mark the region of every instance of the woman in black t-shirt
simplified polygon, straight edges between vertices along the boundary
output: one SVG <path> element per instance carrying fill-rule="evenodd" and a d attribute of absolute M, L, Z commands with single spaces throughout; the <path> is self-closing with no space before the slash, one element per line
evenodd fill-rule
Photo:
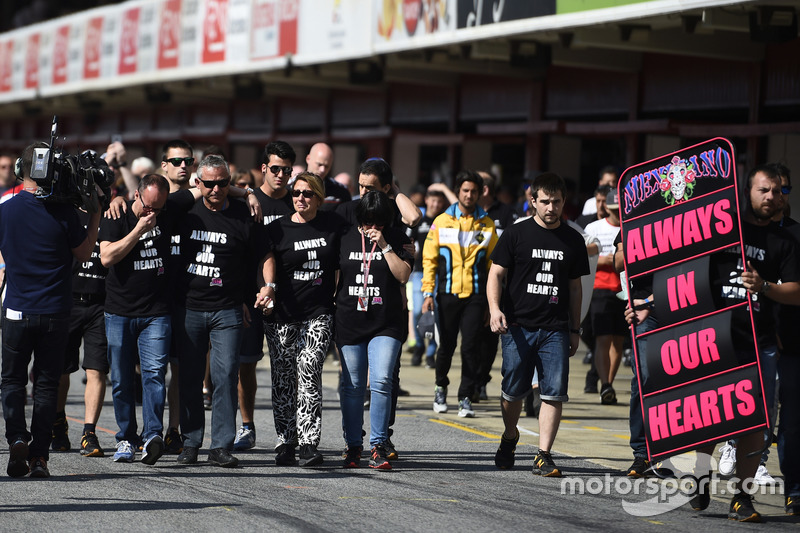
<path fill-rule="evenodd" d="M 389 198 L 383 192 L 373 191 L 363 195 L 355 211 L 357 225 L 352 227 L 342 238 L 339 256 L 340 273 L 336 299 L 336 341 L 341 354 L 342 378 L 340 398 L 347 449 L 344 468 L 358 467 L 362 451 L 363 400 L 369 371 L 370 393 L 370 466 L 379 469 L 391 469 L 384 445 L 389 438 L 388 429 L 392 400 L 393 373 L 407 328 L 407 316 L 403 306 L 402 290 L 410 275 L 413 257 L 402 248 L 407 239 L 402 231 L 391 227 L 392 210 Z"/>
<path fill-rule="evenodd" d="M 266 227 L 274 252 L 268 256 L 263 269 L 265 285 L 257 297 L 256 306 L 272 314 L 272 319 L 264 323 L 271 362 L 273 414 L 279 442 L 275 464 L 286 466 L 295 464 L 295 447 L 299 444 L 300 466 L 316 466 L 324 461 L 317 449 L 321 435 L 322 367 L 332 337 L 335 283 L 340 239 L 346 227 L 342 218 L 331 212 L 318 211 L 325 197 L 323 183 L 315 174 L 304 172 L 297 177 L 292 193 L 295 214 L 277 219 Z"/>

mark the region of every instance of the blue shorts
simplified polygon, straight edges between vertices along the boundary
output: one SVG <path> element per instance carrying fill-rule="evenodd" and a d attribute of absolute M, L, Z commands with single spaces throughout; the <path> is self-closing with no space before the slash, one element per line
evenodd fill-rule
<path fill-rule="evenodd" d="M 501 394 L 506 401 L 516 401 L 526 398 L 531 392 L 531 384 L 534 372 L 538 370 L 540 396 L 542 400 L 561 402 L 568 401 L 569 347 L 570 338 L 567 331 L 538 330 L 529 330 L 519 326 L 510 326 L 508 333 L 501 335 L 502 349 L 502 375 Z"/>
<path fill-rule="evenodd" d="M 264 352 L 263 347 L 265 338 L 263 322 L 258 316 L 254 316 L 251 321 L 249 327 L 242 327 L 242 342 L 240 352 L 240 363 L 258 363 L 264 356 Z M 251 315 L 255 315 L 251 310 Z"/>

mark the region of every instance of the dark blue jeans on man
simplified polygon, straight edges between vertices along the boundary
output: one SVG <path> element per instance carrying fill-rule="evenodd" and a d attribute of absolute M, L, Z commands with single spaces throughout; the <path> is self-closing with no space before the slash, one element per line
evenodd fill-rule
<path fill-rule="evenodd" d="M 176 331 L 178 338 L 180 369 L 180 422 L 185 446 L 198 448 L 202 445 L 205 426 L 205 412 L 203 403 L 202 386 L 205 370 L 206 353 L 210 353 L 210 374 L 213 385 L 211 427 L 211 449 L 221 448 L 232 451 L 236 432 L 236 412 L 238 404 L 238 378 L 240 350 L 242 341 L 242 307 L 211 311 L 181 309 L 175 312 Z"/>
<path fill-rule="evenodd" d="M 20 439 L 30 443 L 29 457 L 40 457 L 49 460 L 49 449 L 52 438 L 52 428 L 56 413 L 57 390 L 64 364 L 65 352 L 69 328 L 69 313 L 53 315 L 24 315 L 18 320 L 6 318 L 4 311 L 2 321 L 2 381 L 0 385 L 2 406 L 6 429 L 5 435 L 9 445 Z M 26 387 L 28 380 L 28 367 L 32 353 L 34 358 L 33 371 L 33 411 L 30 433 L 27 428 L 25 413 Z"/>
<path fill-rule="evenodd" d="M 778 362 L 778 370 L 781 381 L 781 385 L 779 389 L 780 399 L 780 422 L 778 426 L 778 453 L 780 468 L 785 477 L 784 495 L 788 497 L 800 498 L 800 456 L 798 452 L 800 448 L 800 385 L 800 354 L 794 353 L 788 355 L 783 353 Z"/>
<path fill-rule="evenodd" d="M 170 315 L 159 315 L 147 317 L 128 317 L 106 313 L 105 322 L 112 387 L 112 395 L 116 421 L 119 429 L 116 435 L 117 442 L 127 441 L 133 444 L 138 443 L 139 437 L 136 416 L 136 402 L 134 374 L 137 361 L 136 347 L 138 346 L 138 361 L 140 365 L 142 386 L 142 410 L 143 428 L 142 437 L 144 441 L 155 435 L 163 436 L 163 414 L 166 396 L 165 377 L 168 361 L 172 330 L 172 323 Z"/>
<path fill-rule="evenodd" d="M 634 457 L 648 458 L 644 426 L 640 396 L 639 384 L 637 376 L 637 357 L 633 356 L 631 359 L 631 363 L 633 374 L 631 381 L 631 391 L 629 417 L 630 439 L 630 445 L 633 451 Z M 654 317 L 649 316 L 641 323 L 636 325 L 636 334 L 641 335 L 658 327 L 658 322 Z M 646 337 L 638 342 L 637 353 L 643 362 L 647 344 Z M 646 373 L 647 369 L 643 366 L 642 371 Z"/>

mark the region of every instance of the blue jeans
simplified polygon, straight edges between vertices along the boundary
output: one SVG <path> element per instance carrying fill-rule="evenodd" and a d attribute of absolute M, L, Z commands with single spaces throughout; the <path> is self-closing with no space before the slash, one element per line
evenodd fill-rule
<path fill-rule="evenodd" d="M 28 442 L 32 440 L 28 456 L 49 459 L 49 450 L 52 437 L 52 428 L 56 412 L 57 389 L 63 368 L 69 327 L 69 313 L 61 315 L 25 315 L 19 320 L 12 320 L 2 316 L 2 382 L 0 386 L 7 441 L 10 445 L 18 439 Z M 28 432 L 25 413 L 26 387 L 28 380 L 28 369 L 32 353 L 34 357 L 33 373 L 34 387 L 33 410 L 30 433 Z"/>
<path fill-rule="evenodd" d="M 348 446 L 361 446 L 364 406 L 364 396 L 367 383 L 367 374 L 369 370 L 370 398 L 370 447 L 381 445 L 389 438 L 388 429 L 392 403 L 393 377 L 396 362 L 400 354 L 402 344 L 399 340 L 386 336 L 378 336 L 360 344 L 339 346 L 341 355 L 342 381 L 340 399 L 343 421 L 344 437 Z"/>
<path fill-rule="evenodd" d="M 778 453 L 780 468 L 785 477 L 785 496 L 800 497 L 800 457 L 797 452 L 800 448 L 800 388 L 798 384 L 800 380 L 800 354 L 796 354 L 782 355 L 778 363 L 780 376 L 783 384 L 780 388 L 780 423 L 778 427 Z"/>
<path fill-rule="evenodd" d="M 638 457 L 647 458 L 648 457 L 639 387 L 636 370 L 639 363 L 636 357 L 631 357 L 631 363 L 633 374 L 631 381 L 631 395 L 629 413 L 630 447 L 632 448 L 634 457 Z M 658 322 L 652 316 L 648 316 L 645 320 L 635 326 L 637 336 L 654 329 L 658 326 Z M 644 355 L 646 352 L 647 343 L 646 337 L 638 342 L 637 351 L 644 363 Z M 642 370 L 644 372 L 648 371 L 643 364 Z"/>
<path fill-rule="evenodd" d="M 205 413 L 202 393 L 206 354 L 210 352 L 210 373 L 213 386 L 211 425 L 211 449 L 220 448 L 232 450 L 236 432 L 237 390 L 240 352 L 242 340 L 242 308 L 238 306 L 217 311 L 201 311 L 180 309 L 175 312 L 179 351 L 180 370 L 179 377 L 180 409 L 180 422 L 185 446 L 201 448 L 203 440 L 205 425 Z"/>
<path fill-rule="evenodd" d="M 142 386 L 142 406 L 143 430 L 142 437 L 146 440 L 155 435 L 163 435 L 163 414 L 166 394 L 165 377 L 169 356 L 172 331 L 172 321 L 170 315 L 160 315 L 148 317 L 128 317 L 105 313 L 105 326 L 107 339 L 113 402 L 116 420 L 119 430 L 116 435 L 117 442 L 125 440 L 136 443 L 139 438 L 136 417 L 136 398 L 134 386 L 134 378 L 137 355 L 134 347 L 138 345 L 138 358 L 141 370 Z"/>
<path fill-rule="evenodd" d="M 568 402 L 569 346 L 569 335 L 567 331 L 556 331 L 540 329 L 531 330 L 518 326 L 510 326 L 506 334 L 501 335 L 502 349 L 502 377 L 501 392 L 504 399 L 510 402 L 525 399 L 530 393 L 534 372 L 538 370 L 540 395 L 543 400 L 558 402 Z"/>
<path fill-rule="evenodd" d="M 411 283 L 412 291 L 414 335 L 418 346 L 424 346 L 425 338 L 421 336 L 416 326 L 417 326 L 422 313 L 422 306 L 424 299 L 422 291 L 422 283 L 423 271 L 415 271 L 410 274 L 409 282 Z M 434 356 L 436 351 L 437 346 L 434 339 L 429 339 L 426 356 Z"/>

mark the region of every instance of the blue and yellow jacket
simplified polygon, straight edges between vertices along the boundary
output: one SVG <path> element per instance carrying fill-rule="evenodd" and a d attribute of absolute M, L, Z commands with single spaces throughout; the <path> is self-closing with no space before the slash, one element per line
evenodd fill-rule
<path fill-rule="evenodd" d="M 459 204 L 455 203 L 444 212 L 435 218 L 425 241 L 423 249 L 423 269 L 422 292 L 432 293 L 438 281 L 438 292 L 453 294 L 462 299 L 474 294 L 485 294 L 487 276 L 490 262 L 489 258 L 498 238 L 496 234 L 494 222 L 481 207 L 477 206 L 473 215 L 466 215 L 461 212 Z"/>

